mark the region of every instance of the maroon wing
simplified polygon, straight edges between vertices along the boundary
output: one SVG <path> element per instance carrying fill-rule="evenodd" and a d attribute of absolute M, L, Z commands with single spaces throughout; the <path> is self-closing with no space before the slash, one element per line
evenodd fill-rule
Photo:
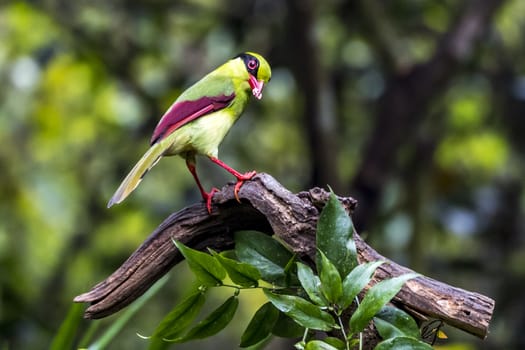
<path fill-rule="evenodd" d="M 224 95 L 209 97 L 203 97 L 196 100 L 176 102 L 171 106 L 163 116 L 157 125 L 154 131 L 150 142 L 152 145 L 170 134 L 177 129 L 191 121 L 210 113 L 227 107 L 235 97 L 234 93 L 228 96 Z"/>

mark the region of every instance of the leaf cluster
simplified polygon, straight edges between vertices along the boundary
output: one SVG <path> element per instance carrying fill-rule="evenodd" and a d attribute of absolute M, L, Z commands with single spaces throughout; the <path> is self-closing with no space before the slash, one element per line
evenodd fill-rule
<path fill-rule="evenodd" d="M 150 338 L 152 339 L 150 349 L 162 349 L 167 342 L 183 342 L 212 336 L 226 327 L 231 321 L 239 305 L 238 294 L 244 289 L 261 287 L 268 300 L 255 313 L 241 337 L 240 347 L 261 346 L 272 336 L 299 338 L 296 349 L 349 349 L 362 346 L 362 332 L 373 323 L 383 340 L 375 349 L 397 349 L 408 347 L 415 349 L 432 349 L 421 340 L 419 329 L 414 320 L 403 311 L 386 305 L 399 291 L 407 280 L 415 278 L 417 274 L 407 274 L 376 283 L 367 289 L 375 272 L 384 262 L 378 261 L 359 264 L 353 236 L 354 230 L 351 219 L 333 193 L 320 215 L 317 228 L 315 270 L 300 260 L 275 239 L 264 234 L 250 231 L 238 232 L 235 236 L 236 245 L 234 251 L 218 253 L 211 250 L 207 253 L 194 250 L 178 242 L 174 242 L 185 258 L 200 284 L 200 288 L 177 305 L 161 322 Z M 233 287 L 233 295 L 200 321 L 192 326 L 204 304 L 206 294 L 210 287 Z M 321 331 L 332 335 L 318 340 L 315 331 Z M 227 276 L 233 284 L 227 284 Z"/>

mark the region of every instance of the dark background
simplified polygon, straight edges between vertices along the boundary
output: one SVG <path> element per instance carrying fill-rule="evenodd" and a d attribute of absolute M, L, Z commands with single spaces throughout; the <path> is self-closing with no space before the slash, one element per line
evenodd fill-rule
<path fill-rule="evenodd" d="M 242 50 L 262 53 L 273 67 L 273 77 L 261 101 L 252 101 L 221 147 L 221 158 L 237 169 L 268 172 L 294 192 L 329 184 L 337 194 L 355 197 L 360 203 L 354 218 L 358 229 L 379 252 L 424 274 L 456 286 L 486 294 L 497 301 L 488 339 L 484 342 L 446 327 L 448 349 L 519 349 L 524 346 L 525 312 L 525 252 L 523 241 L 525 122 L 525 1 L 338 0 L 270 0 L 102 1 L 35 0 L 0 4 L 0 345 L 11 349 L 47 348 L 75 297 L 111 273 L 168 214 L 201 199 L 182 158 L 167 158 L 160 162 L 128 200 L 110 210 L 104 207 L 122 178 L 147 148 L 149 137 L 160 116 L 183 89 Z M 135 333 L 150 334 L 158 322 L 190 288 L 192 277 L 182 265 L 173 270 L 170 281 L 128 324 L 113 341 L 111 348 L 145 349 L 148 344 Z M 242 308 L 232 325 L 211 341 L 194 343 L 200 348 L 236 348 L 241 332 L 264 297 L 255 293 L 243 293 Z M 233 179 L 219 168 L 200 158 L 199 171 L 206 187 L 220 186 Z M 116 321 L 118 315 L 100 322 L 100 332 Z M 231 290 L 212 293 L 219 302 L 231 294 Z"/>

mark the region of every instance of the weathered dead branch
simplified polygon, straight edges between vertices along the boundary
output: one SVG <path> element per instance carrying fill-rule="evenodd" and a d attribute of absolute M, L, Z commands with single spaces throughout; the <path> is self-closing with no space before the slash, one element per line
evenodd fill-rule
<path fill-rule="evenodd" d="M 233 247 L 233 232 L 240 230 L 255 230 L 276 235 L 290 247 L 299 257 L 312 262 L 315 254 L 315 232 L 319 212 L 328 198 L 328 192 L 318 188 L 296 194 L 290 192 L 269 175 L 260 173 L 251 181 L 245 183 L 240 191 L 241 205 L 233 197 L 233 186 L 227 186 L 214 196 L 213 212 L 209 216 L 203 203 L 192 205 L 169 216 L 115 272 L 88 292 L 76 297 L 74 301 L 91 303 L 84 314 L 86 318 L 101 318 L 113 314 L 133 302 L 183 258 L 171 240 L 176 239 L 195 249 L 204 250 L 208 247 L 221 251 Z M 482 338 L 486 337 L 495 302 L 488 297 L 451 286 L 423 276 L 408 282 L 394 300 L 395 305 L 403 308 L 419 319 L 439 319 L 450 325 Z M 360 262 L 386 260 L 389 264 L 383 264 L 373 277 L 375 282 L 412 271 L 382 256 L 369 246 L 356 233 L 355 238 Z M 356 201 L 351 198 L 339 198 L 350 213 L 356 207 Z"/>

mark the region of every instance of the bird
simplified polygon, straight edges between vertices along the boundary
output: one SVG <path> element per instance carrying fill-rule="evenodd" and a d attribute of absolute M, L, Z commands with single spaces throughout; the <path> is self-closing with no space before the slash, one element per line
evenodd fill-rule
<path fill-rule="evenodd" d="M 254 52 L 244 52 L 234 57 L 208 74 L 188 88 L 178 97 L 162 116 L 153 132 L 150 142 L 150 147 L 126 176 L 107 204 L 108 208 L 123 201 L 134 191 L 148 172 L 162 157 L 178 155 L 185 159 L 187 167 L 193 177 L 206 204 L 206 208 L 211 215 L 212 196 L 218 191 L 214 186 L 208 193 L 204 189 L 196 172 L 196 155 L 203 155 L 233 175 L 237 180 L 234 190 L 235 199 L 240 202 L 238 193 L 243 183 L 257 175 L 255 171 L 242 173 L 229 166 L 218 158 L 218 148 L 226 135 L 245 109 L 251 94 L 259 101 L 262 97 L 262 90 L 271 78 L 271 68 L 264 57 Z"/>

